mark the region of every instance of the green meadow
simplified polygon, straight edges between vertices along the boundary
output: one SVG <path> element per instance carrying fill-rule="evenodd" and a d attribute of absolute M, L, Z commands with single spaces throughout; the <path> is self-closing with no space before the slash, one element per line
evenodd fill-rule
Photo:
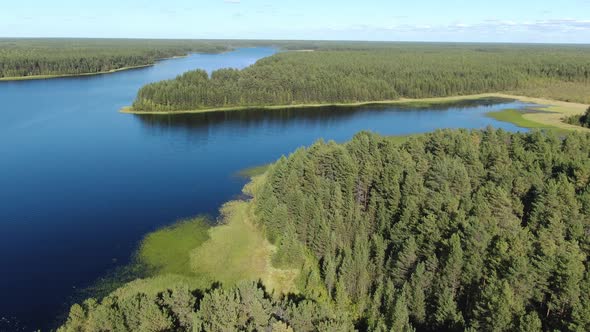
<path fill-rule="evenodd" d="M 537 129 L 553 133 L 560 136 L 566 134 L 571 131 L 567 129 L 561 128 L 554 126 L 533 121 L 524 117 L 524 115 L 528 113 L 519 110 L 507 109 L 509 110 L 496 111 L 487 113 L 486 116 L 500 121 L 512 123 L 519 127 L 524 128 L 533 129 Z"/>
<path fill-rule="evenodd" d="M 158 274 L 165 274 L 170 273 L 184 275 L 192 275 L 193 273 L 190 267 L 190 258 L 189 254 L 191 250 L 198 247 L 210 239 L 208 231 L 210 227 L 205 217 L 199 217 L 193 219 L 181 221 L 171 226 L 165 227 L 147 235 L 141 243 L 138 253 L 138 259 L 141 263 L 146 265 Z"/>
<path fill-rule="evenodd" d="M 299 270 L 284 268 L 275 268 L 272 264 L 272 258 L 276 251 L 275 247 L 269 243 L 264 234 L 253 222 L 253 203 L 249 201 L 231 201 L 222 206 L 218 225 L 212 227 L 210 222 L 205 216 L 180 221 L 172 225 L 164 227 L 146 235 L 139 245 L 134 262 L 108 278 L 103 279 L 89 291 L 90 295 L 106 295 L 113 291 L 118 296 L 125 297 L 138 292 L 149 294 L 156 294 L 174 285 L 187 285 L 196 289 L 206 289 L 216 282 L 230 287 L 244 281 L 262 282 L 267 289 L 278 294 L 296 291 L 295 283 Z M 262 177 L 257 175 L 246 188 L 247 193 L 251 194 Z"/>
<path fill-rule="evenodd" d="M 527 119 L 523 117 L 523 112 L 516 110 L 509 109 L 505 110 L 492 112 L 487 113 L 487 116 L 496 120 L 505 122 L 509 122 L 523 128 L 536 128 L 551 129 L 555 128 L 555 127 L 535 122 Z"/>

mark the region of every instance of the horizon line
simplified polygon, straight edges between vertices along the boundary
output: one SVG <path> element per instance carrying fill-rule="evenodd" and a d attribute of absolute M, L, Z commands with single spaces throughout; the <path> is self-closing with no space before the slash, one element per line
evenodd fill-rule
<path fill-rule="evenodd" d="M 7 39 L 70 39 L 93 40 L 159 40 L 214 41 L 250 41 L 281 42 L 340 42 L 363 43 L 424 43 L 447 44 L 504 44 L 537 45 L 583 45 L 590 46 L 590 42 L 539 42 L 493 41 L 453 41 L 449 40 L 443 41 L 411 40 L 371 40 L 349 39 L 298 39 L 252 38 L 165 38 L 143 37 L 63 37 L 45 37 L 41 36 L 27 37 L 0 36 L 0 40 Z"/>

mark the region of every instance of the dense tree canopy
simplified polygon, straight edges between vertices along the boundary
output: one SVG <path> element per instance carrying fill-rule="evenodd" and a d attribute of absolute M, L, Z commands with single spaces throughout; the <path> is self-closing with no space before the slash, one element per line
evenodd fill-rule
<path fill-rule="evenodd" d="M 277 248 L 272 263 L 278 268 L 299 268 L 298 295 L 282 298 L 270 297 L 258 286 L 247 284 L 232 288 L 215 288 L 203 291 L 171 287 L 169 291 L 152 295 L 140 293 L 121 295 L 117 291 L 99 303 L 91 299 L 81 306 L 75 305 L 61 331 L 134 330 L 157 331 L 177 330 L 230 331 L 348 331 L 353 328 L 363 331 L 590 331 L 590 273 L 588 258 L 590 249 L 590 134 L 573 133 L 562 139 L 540 133 L 523 134 L 487 129 L 483 131 L 444 130 L 411 138 L 404 143 L 366 132 L 358 134 L 348 143 L 320 142 L 282 158 L 269 169 L 255 189 L 253 201 L 257 223 Z"/>
<path fill-rule="evenodd" d="M 128 296 L 114 294 L 103 299 L 100 303 L 93 299 L 88 299 L 81 305 L 73 305 L 67 321 L 57 332 L 102 331 L 212 331 L 218 332 L 255 331 L 290 332 L 297 331 L 353 331 L 354 327 L 351 320 L 345 315 L 336 315 L 325 306 L 312 301 L 291 299 L 273 300 L 260 284 L 243 283 L 229 289 L 214 287 L 205 291 L 191 291 L 183 286 L 174 287 L 167 291 L 156 294 L 139 293 Z"/>
<path fill-rule="evenodd" d="M 440 131 L 410 140 L 400 145 L 387 138 L 367 133 L 358 134 L 352 141 L 343 145 L 321 142 L 278 161 L 269 171 L 265 184 L 256 197 L 259 220 L 271 240 L 279 246 L 275 263 L 288 265 L 310 255 L 316 263 L 304 270 L 309 277 L 301 288 L 306 295 L 328 299 L 337 309 L 351 313 L 357 321 L 357 327 L 374 331 L 464 331 L 535 331 L 539 330 L 590 331 L 590 271 L 588 264 L 590 245 L 590 135 L 573 134 L 562 140 L 540 134 L 513 134 L 489 129 L 484 131 Z"/>
<path fill-rule="evenodd" d="M 240 47 L 264 46 L 295 50 L 300 49 L 365 49 L 369 47 L 381 47 L 380 44 L 364 42 L 335 42 L 251 40 L 158 40 L 136 39 L 69 39 L 65 38 L 53 39 L 28 39 L 0 38 L 0 78 L 13 78 L 44 75 L 50 76 L 69 75 L 104 72 L 116 69 L 153 64 L 158 59 L 185 55 L 190 52 L 217 53 Z"/>
<path fill-rule="evenodd" d="M 53 75 L 76 74 L 104 72 L 115 69 L 152 64 L 159 59 L 175 56 L 185 55 L 190 52 L 204 52 L 215 53 L 227 50 L 229 45 L 218 42 L 179 40 L 126 40 L 104 39 L 0 39 L 0 78 L 7 77 L 20 77 L 42 75 Z"/>
<path fill-rule="evenodd" d="M 587 47 L 475 45 L 384 44 L 379 47 L 349 47 L 345 49 L 344 45 L 322 48 L 313 52 L 291 52 L 281 53 L 261 60 L 245 70 L 223 69 L 214 72 L 210 77 L 205 71 L 199 70 L 188 72 L 172 80 L 149 84 L 140 90 L 133 105 L 135 111 L 172 111 L 227 107 L 354 102 L 388 100 L 404 97 L 409 98 L 438 97 L 489 92 L 520 91 L 531 95 L 546 94 L 543 89 L 549 86 L 556 87 L 548 97 L 582 100 L 590 94 L 590 53 Z"/>

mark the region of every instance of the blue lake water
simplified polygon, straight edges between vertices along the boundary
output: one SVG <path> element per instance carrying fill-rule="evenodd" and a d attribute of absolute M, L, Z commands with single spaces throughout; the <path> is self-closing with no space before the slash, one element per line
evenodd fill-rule
<path fill-rule="evenodd" d="M 30 330 L 54 326 L 56 317 L 66 310 L 71 296 L 110 270 L 127 263 L 143 235 L 175 220 L 200 214 L 215 214 L 222 203 L 239 195 L 246 180 L 233 175 L 241 169 L 270 162 L 302 145 L 308 145 L 320 138 L 345 141 L 361 130 L 369 130 L 390 136 L 431 131 L 437 128 L 483 128 L 488 125 L 514 131 L 520 128 L 485 117 L 486 112 L 509 108 L 523 108 L 528 105 L 518 102 L 509 102 L 463 105 L 416 110 L 401 107 L 375 106 L 348 108 L 297 109 L 264 111 L 259 110 L 202 114 L 143 116 L 118 113 L 121 107 L 131 104 L 138 89 L 146 83 L 171 78 L 188 70 L 202 68 L 210 71 L 222 67 L 242 68 L 276 52 L 270 48 L 249 48 L 216 55 L 195 54 L 188 57 L 162 61 L 152 67 L 105 75 L 35 81 L 0 82 L 0 206 L 0 330 Z"/>

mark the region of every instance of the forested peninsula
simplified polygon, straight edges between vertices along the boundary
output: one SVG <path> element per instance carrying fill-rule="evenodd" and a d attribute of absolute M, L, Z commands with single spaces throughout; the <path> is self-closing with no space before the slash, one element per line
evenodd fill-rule
<path fill-rule="evenodd" d="M 482 131 L 442 130 L 401 140 L 363 132 L 344 144 L 320 141 L 279 160 L 245 188 L 252 199 L 227 206 L 221 226 L 213 227 L 207 235 L 176 253 L 173 241 L 166 241 L 175 231 L 189 238 L 184 230 L 167 230 L 159 237 L 170 251 L 162 250 L 156 275 L 127 284 L 102 300 L 89 299 L 81 305 L 74 305 L 62 331 L 353 331 L 590 331 L 590 236 L 590 134 L 572 133 L 561 139 L 538 132 L 517 134 L 488 128 Z M 241 236 L 251 231 L 261 235 L 268 243 L 268 251 L 246 243 Z M 238 255 L 215 247 L 220 241 L 231 248 L 238 246 L 250 248 L 249 253 Z M 270 266 L 255 268 L 252 258 L 267 255 Z M 246 223 L 233 232 L 237 221 Z M 171 260 L 185 263 L 168 266 Z M 212 268 L 221 272 L 216 280 Z"/>
<path fill-rule="evenodd" d="M 518 45 L 484 44 L 405 44 L 385 43 L 376 45 L 368 45 L 320 47 L 313 52 L 283 52 L 264 59 L 243 70 L 225 69 L 218 70 L 209 75 L 203 70 L 188 72 L 174 79 L 150 84 L 140 90 L 130 112 L 169 112 L 277 106 L 352 103 L 396 100 L 402 98 L 422 98 L 456 96 L 495 92 L 502 92 L 590 104 L 590 49 L 586 46 Z"/>

